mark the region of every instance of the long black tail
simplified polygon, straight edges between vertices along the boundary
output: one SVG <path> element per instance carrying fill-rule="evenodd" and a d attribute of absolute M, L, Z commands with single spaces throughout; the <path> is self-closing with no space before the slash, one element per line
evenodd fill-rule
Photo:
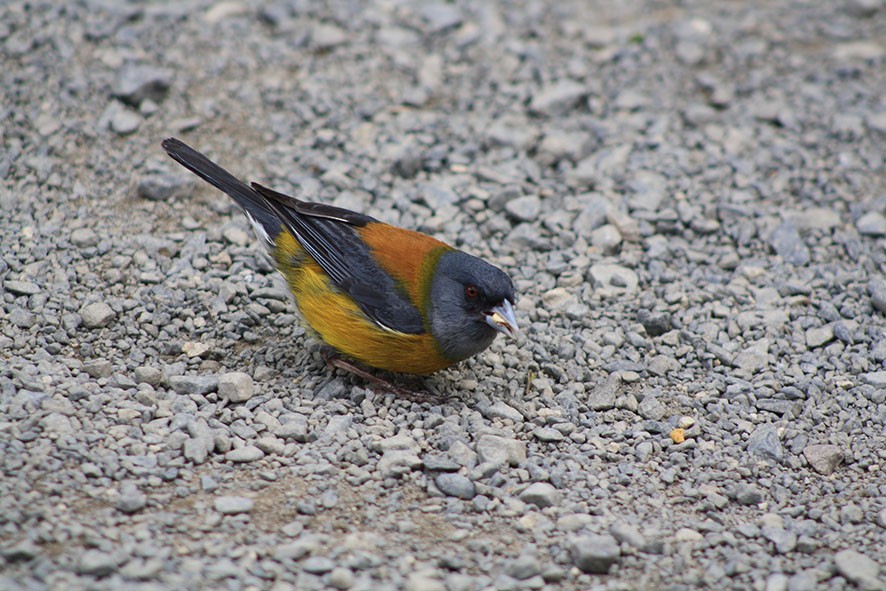
<path fill-rule="evenodd" d="M 230 196 L 244 211 L 255 227 L 258 234 L 271 245 L 282 228 L 279 218 L 264 198 L 251 187 L 243 182 L 196 150 L 176 138 L 168 138 L 161 143 L 162 147 L 173 159 L 198 176 Z"/>

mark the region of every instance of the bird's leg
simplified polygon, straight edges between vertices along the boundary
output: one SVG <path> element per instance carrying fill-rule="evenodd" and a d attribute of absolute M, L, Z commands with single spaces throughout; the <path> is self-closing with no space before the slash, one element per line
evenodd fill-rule
<path fill-rule="evenodd" d="M 398 397 L 420 403 L 424 402 L 439 403 L 439 397 L 426 391 L 417 391 L 403 387 L 381 377 L 375 375 L 344 359 L 336 352 L 329 348 L 324 347 L 320 350 L 324 360 L 328 366 L 346 371 L 363 379 L 385 392 L 391 393 Z"/>

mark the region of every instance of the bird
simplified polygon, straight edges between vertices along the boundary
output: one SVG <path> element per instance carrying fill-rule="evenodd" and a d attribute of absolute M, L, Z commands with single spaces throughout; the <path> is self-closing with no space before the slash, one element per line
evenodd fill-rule
<path fill-rule="evenodd" d="M 384 386 L 387 382 L 345 360 L 341 356 L 375 369 L 400 374 L 427 375 L 454 365 L 487 349 L 499 333 L 515 338 L 519 331 L 514 308 L 516 296 L 513 282 L 502 269 L 423 233 L 389 225 L 365 214 L 326 204 L 306 201 L 276 191 L 254 182 L 247 184 L 179 139 L 169 137 L 160 144 L 170 157 L 208 183 L 230 196 L 245 214 L 276 267 L 286 281 L 303 318 L 319 339 L 335 352 L 334 361 L 326 361 Z"/>

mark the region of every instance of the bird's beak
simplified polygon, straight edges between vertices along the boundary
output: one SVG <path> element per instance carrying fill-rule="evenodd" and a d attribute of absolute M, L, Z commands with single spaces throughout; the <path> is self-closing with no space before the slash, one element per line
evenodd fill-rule
<path fill-rule="evenodd" d="M 496 330 L 514 339 L 519 331 L 513 307 L 510 301 L 504 300 L 498 305 L 484 313 L 486 323 Z"/>

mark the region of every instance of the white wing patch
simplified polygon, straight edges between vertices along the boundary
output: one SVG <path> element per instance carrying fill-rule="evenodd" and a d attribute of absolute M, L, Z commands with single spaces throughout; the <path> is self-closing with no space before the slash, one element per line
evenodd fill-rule
<path fill-rule="evenodd" d="M 248 211 L 244 210 L 245 214 L 252 226 L 257 236 L 270 246 L 274 246 L 274 243 L 265 229 Z"/>

